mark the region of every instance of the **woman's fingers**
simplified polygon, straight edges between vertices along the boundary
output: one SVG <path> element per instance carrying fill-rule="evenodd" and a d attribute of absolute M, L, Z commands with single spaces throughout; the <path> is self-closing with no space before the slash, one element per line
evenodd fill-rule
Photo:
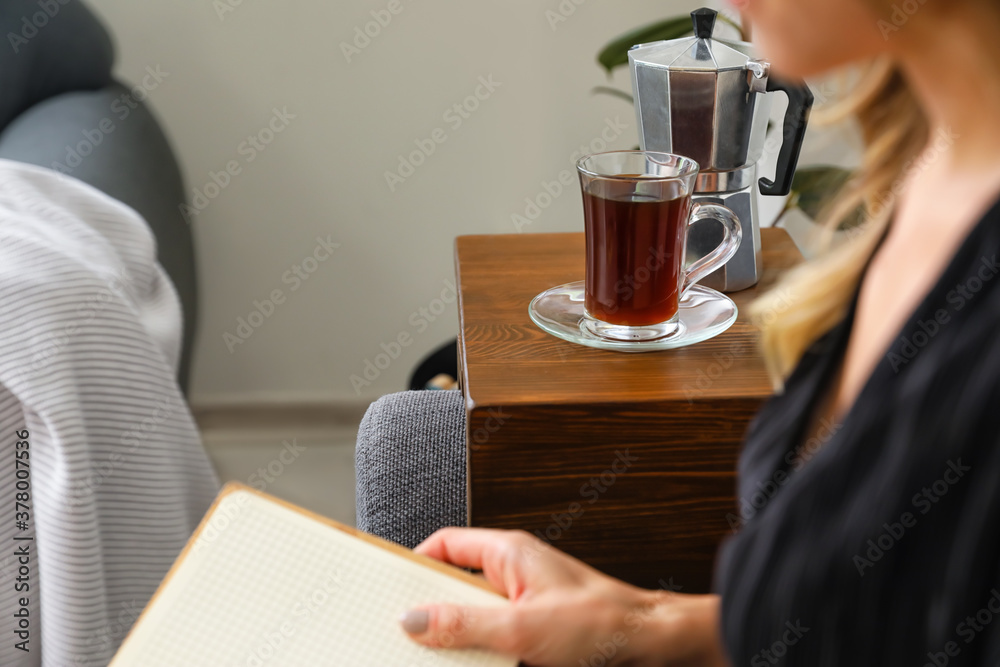
<path fill-rule="evenodd" d="M 524 569 L 535 557 L 549 549 L 548 545 L 525 532 L 521 531 L 469 528 L 445 528 L 436 532 L 415 549 L 416 552 L 457 566 L 481 570 L 492 586 L 513 601 L 519 598 L 526 586 Z"/>
<path fill-rule="evenodd" d="M 462 567 L 483 569 L 484 553 L 495 548 L 505 540 L 506 531 L 471 528 L 443 528 L 434 533 L 414 549 L 418 553 Z"/>
<path fill-rule="evenodd" d="M 429 647 L 440 648 L 479 648 L 515 656 L 519 638 L 515 634 L 513 615 L 517 613 L 514 609 L 505 607 L 488 608 L 465 607 L 453 605 L 432 605 L 408 611 L 400 619 L 401 625 L 414 641 Z"/>
<path fill-rule="evenodd" d="M 413 550 L 417 553 L 461 567 L 486 570 L 488 565 L 496 565 L 506 557 L 513 554 L 512 546 L 530 538 L 525 534 L 516 531 L 474 528 L 455 528 L 439 529 Z"/>

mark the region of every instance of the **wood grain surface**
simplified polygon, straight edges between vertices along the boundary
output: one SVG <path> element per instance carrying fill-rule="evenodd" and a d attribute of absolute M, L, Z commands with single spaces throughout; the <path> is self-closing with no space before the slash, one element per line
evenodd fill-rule
<path fill-rule="evenodd" d="M 467 412 L 470 525 L 526 529 L 608 573 L 647 587 L 682 586 L 685 593 L 709 590 L 715 549 L 731 528 L 726 516 L 735 514 L 735 465 L 743 433 L 756 410 L 772 390 L 756 345 L 756 331 L 744 308 L 802 256 L 785 231 L 778 229 L 762 230 L 764 275 L 758 286 L 730 296 L 741 310 L 738 320 L 724 335 L 688 348 L 639 354 L 604 351 L 571 344 L 541 331 L 530 319 L 526 308 L 533 297 L 552 286 L 584 279 L 584 234 L 537 234 L 458 237 L 455 245 L 460 307 L 459 365 Z"/>

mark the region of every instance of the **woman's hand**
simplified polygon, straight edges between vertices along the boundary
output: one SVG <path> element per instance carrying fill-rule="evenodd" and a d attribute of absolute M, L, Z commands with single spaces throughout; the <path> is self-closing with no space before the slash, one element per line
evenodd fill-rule
<path fill-rule="evenodd" d="M 607 665 L 725 665 L 718 634 L 718 599 L 714 596 L 697 596 L 640 589 L 609 577 L 522 531 L 448 528 L 437 532 L 416 548 L 417 552 L 458 566 L 481 569 L 492 586 L 512 601 L 507 608 L 474 608 L 445 605 L 426 606 L 406 613 L 401 621 L 405 630 L 418 642 L 431 647 L 483 648 L 516 657 L 535 667 L 571 667 Z"/>

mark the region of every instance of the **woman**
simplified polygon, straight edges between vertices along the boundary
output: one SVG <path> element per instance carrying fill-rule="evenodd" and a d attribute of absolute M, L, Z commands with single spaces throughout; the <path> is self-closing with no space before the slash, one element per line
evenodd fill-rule
<path fill-rule="evenodd" d="M 750 495 L 757 482 L 787 474 L 776 494 L 722 547 L 716 576 L 719 595 L 692 596 L 644 591 L 610 579 L 524 534 L 448 528 L 433 535 L 417 550 L 454 564 L 482 569 L 491 583 L 513 601 L 507 610 L 483 610 L 433 606 L 408 612 L 401 623 L 416 641 L 432 646 L 483 647 L 516 656 L 531 665 L 997 665 L 1000 655 L 1000 342 L 994 332 L 1000 324 L 1000 204 L 1000 6 L 993 0 L 743 0 L 739 7 L 753 23 L 758 44 L 780 75 L 802 78 L 866 60 L 869 64 L 852 102 L 868 145 L 862 172 L 830 217 L 834 225 L 862 202 L 868 205 L 868 223 L 848 241 L 791 275 L 781 290 L 792 290 L 797 308 L 770 321 L 761 340 L 780 389 L 750 427 L 740 467 L 741 495 Z M 820 451 L 803 451 L 800 445 L 825 429 L 828 436 Z M 762 299 L 757 312 L 781 312 Z"/>

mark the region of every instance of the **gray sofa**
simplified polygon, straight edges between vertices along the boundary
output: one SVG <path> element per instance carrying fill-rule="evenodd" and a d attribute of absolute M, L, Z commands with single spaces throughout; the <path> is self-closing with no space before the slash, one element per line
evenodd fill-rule
<path fill-rule="evenodd" d="M 369 407 L 359 429 L 356 451 L 356 478 L 357 526 L 362 530 L 409 547 L 415 546 L 439 527 L 466 525 L 467 508 L 466 487 L 465 412 L 461 391 L 405 391 L 384 396 Z"/>
<path fill-rule="evenodd" d="M 184 316 L 183 352 L 179 372 L 180 386 L 187 391 L 191 348 L 197 320 L 197 297 L 192 234 L 178 207 L 186 198 L 178 163 L 164 134 L 150 110 L 113 78 L 114 48 L 109 33 L 85 5 L 77 0 L 59 0 L 46 4 L 48 11 L 36 0 L 3 0 L 0 4 L 0 35 L 6 36 L 0 54 L 0 157 L 64 171 L 134 208 L 145 218 L 157 238 L 159 259 L 180 295 Z M 70 155 L 88 153 L 78 160 Z"/>

